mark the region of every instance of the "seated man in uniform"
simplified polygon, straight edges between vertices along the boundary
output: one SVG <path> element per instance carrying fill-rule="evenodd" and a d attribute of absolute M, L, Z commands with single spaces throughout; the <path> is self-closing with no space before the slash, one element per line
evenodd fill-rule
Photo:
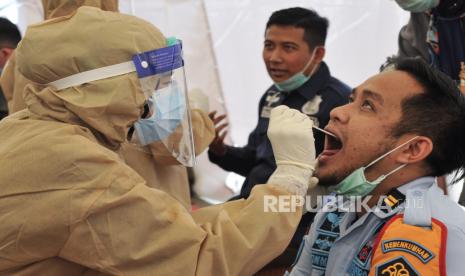
<path fill-rule="evenodd" d="M 464 275 L 465 263 L 457 260 L 465 255 L 465 212 L 455 203 L 446 197 L 434 178 L 464 167 L 465 163 L 465 99 L 454 81 L 442 73 L 428 66 L 426 62 L 419 59 L 408 58 L 394 61 L 394 67 L 368 79 L 353 91 L 350 104 L 332 110 L 330 121 L 326 129 L 335 134 L 337 138 L 326 137 L 324 151 L 319 157 L 318 177 L 321 185 L 339 183 L 335 191 L 341 196 L 361 196 L 368 207 L 350 211 L 354 201 L 344 200 L 340 203 L 344 208 L 327 208 L 335 204 L 331 202 L 318 212 L 308 235 L 304 237 L 303 248 L 290 275 L 447 275 Z"/>

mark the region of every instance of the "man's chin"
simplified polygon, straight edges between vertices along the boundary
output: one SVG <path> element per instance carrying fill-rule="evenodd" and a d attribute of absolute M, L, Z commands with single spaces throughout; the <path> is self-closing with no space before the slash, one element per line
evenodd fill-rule
<path fill-rule="evenodd" d="M 322 172 L 317 169 L 315 172 L 314 176 L 318 178 L 319 180 L 318 185 L 326 187 L 333 186 L 337 185 L 338 184 L 345 178 L 332 173 L 326 173 Z"/>
<path fill-rule="evenodd" d="M 343 180 L 339 180 L 336 178 L 319 178 L 319 180 L 318 185 L 326 187 L 334 186 L 340 183 Z"/>

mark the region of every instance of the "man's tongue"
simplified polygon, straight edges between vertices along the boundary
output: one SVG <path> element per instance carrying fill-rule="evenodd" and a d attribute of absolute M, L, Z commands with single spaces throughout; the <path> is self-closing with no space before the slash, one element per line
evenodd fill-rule
<path fill-rule="evenodd" d="M 339 149 L 327 149 L 323 151 L 320 155 L 321 156 L 331 156 L 335 154 L 341 150 Z"/>

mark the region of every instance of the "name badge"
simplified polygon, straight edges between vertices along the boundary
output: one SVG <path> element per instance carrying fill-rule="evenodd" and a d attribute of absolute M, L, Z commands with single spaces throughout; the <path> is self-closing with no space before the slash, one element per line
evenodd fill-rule
<path fill-rule="evenodd" d="M 261 116 L 263 118 L 269 118 L 271 113 L 271 111 L 273 107 L 268 106 L 264 106 L 261 111 L 260 117 Z"/>
<path fill-rule="evenodd" d="M 262 108 L 261 112 L 260 117 L 265 118 L 269 118 L 271 113 L 271 109 L 274 107 L 277 102 L 279 102 L 281 96 L 279 92 L 277 92 L 271 91 L 273 92 L 269 92 L 269 96 L 268 94 L 265 99 L 266 103 L 265 104 Z"/>

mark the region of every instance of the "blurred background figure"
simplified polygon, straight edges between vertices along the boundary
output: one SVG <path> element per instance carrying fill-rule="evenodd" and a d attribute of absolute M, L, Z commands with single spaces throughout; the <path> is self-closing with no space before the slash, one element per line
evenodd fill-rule
<path fill-rule="evenodd" d="M 420 56 L 434 67 L 438 68 L 459 83 L 465 60 L 465 35 L 463 27 L 465 11 L 465 1 L 461 0 L 396 0 L 400 7 L 410 12 L 410 18 L 408 24 L 402 28 L 399 34 L 399 48 L 398 55 L 401 57 L 409 57 Z"/>
<path fill-rule="evenodd" d="M 12 54 L 13 54 L 14 50 L 21 39 L 21 35 L 16 25 L 6 18 L 0 17 L 0 70 L 3 70 L 4 66 Z"/>
<path fill-rule="evenodd" d="M 463 94 L 465 94 L 465 31 L 464 27 L 465 21 L 465 1 L 461 0 L 396 0 L 397 4 L 403 9 L 411 13 L 408 23 L 400 29 L 398 40 L 398 51 L 397 56 L 402 57 L 411 57 L 420 56 L 432 66 L 439 69 L 448 75 L 457 82 Z M 460 205 L 465 205 L 465 193 L 462 192 L 464 184 L 464 180 L 456 181 L 455 177 L 456 173 L 451 174 L 437 179 L 439 183 L 454 201 L 459 201 Z M 389 57 L 385 65 L 390 63 Z"/>
<path fill-rule="evenodd" d="M 14 50 L 21 39 L 21 35 L 16 25 L 6 18 L 0 17 L 0 72 L 2 72 L 6 64 L 9 59 L 13 54 Z M 4 117 L 8 115 L 8 109 L 7 102 L 0 88 L 0 121 Z"/>

